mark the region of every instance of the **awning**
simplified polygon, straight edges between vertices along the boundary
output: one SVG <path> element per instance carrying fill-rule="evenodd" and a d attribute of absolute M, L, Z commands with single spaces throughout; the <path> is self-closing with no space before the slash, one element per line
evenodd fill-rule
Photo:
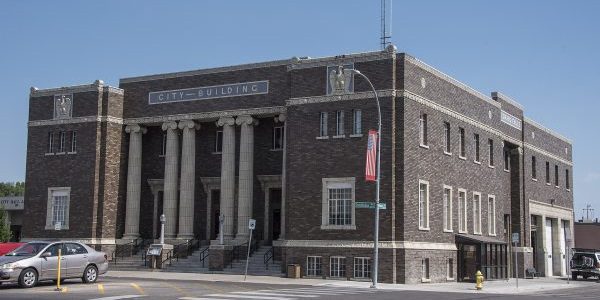
<path fill-rule="evenodd" d="M 478 235 L 460 234 L 455 234 L 455 238 L 457 243 L 476 244 L 503 244 L 501 245 L 507 244 L 506 242 L 492 237 L 482 236 Z"/>

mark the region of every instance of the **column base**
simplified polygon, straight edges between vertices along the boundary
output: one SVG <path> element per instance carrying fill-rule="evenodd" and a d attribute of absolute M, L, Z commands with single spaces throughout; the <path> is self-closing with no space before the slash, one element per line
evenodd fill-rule
<path fill-rule="evenodd" d="M 138 234 L 126 234 L 120 239 L 125 240 L 134 240 L 140 238 L 140 235 Z"/>
<path fill-rule="evenodd" d="M 190 240 L 194 239 L 194 236 L 191 234 L 187 235 L 178 235 L 176 239 L 181 240 Z"/>

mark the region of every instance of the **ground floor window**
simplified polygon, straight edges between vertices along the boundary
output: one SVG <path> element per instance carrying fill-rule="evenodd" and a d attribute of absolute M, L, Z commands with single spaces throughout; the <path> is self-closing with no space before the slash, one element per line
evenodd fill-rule
<path fill-rule="evenodd" d="M 450 280 L 454 279 L 454 262 L 453 258 L 448 258 L 447 263 L 447 279 Z"/>
<path fill-rule="evenodd" d="M 422 281 L 429 281 L 430 279 L 430 269 L 429 258 L 423 258 L 421 263 L 422 267 Z"/>
<path fill-rule="evenodd" d="M 53 187 L 48 189 L 47 211 L 46 220 L 46 224 L 45 229 L 52 230 L 59 228 L 60 230 L 64 230 L 69 229 L 69 217 L 70 195 L 70 187 Z"/>
<path fill-rule="evenodd" d="M 319 256 L 308 256 L 307 258 L 307 262 L 306 275 L 309 276 L 321 276 L 322 274 L 322 270 L 321 257 Z"/>
<path fill-rule="evenodd" d="M 355 257 L 354 260 L 354 278 L 370 278 L 371 274 L 370 259 L 369 257 Z"/>
<path fill-rule="evenodd" d="M 345 277 L 346 273 L 345 272 L 346 267 L 345 264 L 345 257 L 331 257 L 330 260 L 330 277 Z"/>

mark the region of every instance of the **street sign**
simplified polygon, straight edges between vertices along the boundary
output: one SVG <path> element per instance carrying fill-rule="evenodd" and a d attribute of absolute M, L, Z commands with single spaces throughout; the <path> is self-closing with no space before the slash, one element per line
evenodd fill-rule
<path fill-rule="evenodd" d="M 249 224 L 248 226 L 250 230 L 254 230 L 256 225 L 256 220 L 254 219 L 249 219 Z"/>
<path fill-rule="evenodd" d="M 512 233 L 512 242 L 514 243 L 518 243 L 519 241 L 519 233 Z"/>
<path fill-rule="evenodd" d="M 360 208 L 375 209 L 375 202 L 356 202 L 355 205 L 356 208 Z M 384 202 L 380 202 L 379 205 L 379 209 L 386 209 L 387 207 L 386 203 Z"/>

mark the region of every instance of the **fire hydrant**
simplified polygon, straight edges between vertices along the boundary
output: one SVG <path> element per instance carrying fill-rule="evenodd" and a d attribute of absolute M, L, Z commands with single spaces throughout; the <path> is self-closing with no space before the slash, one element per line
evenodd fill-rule
<path fill-rule="evenodd" d="M 483 286 L 483 282 L 484 278 L 482 272 L 478 270 L 475 276 L 476 276 L 476 289 L 478 290 L 482 290 Z"/>

